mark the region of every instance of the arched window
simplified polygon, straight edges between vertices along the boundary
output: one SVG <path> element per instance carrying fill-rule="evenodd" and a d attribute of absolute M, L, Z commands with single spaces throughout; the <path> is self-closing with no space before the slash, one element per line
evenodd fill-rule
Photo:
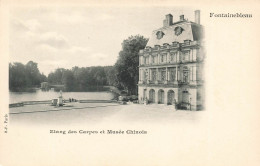
<path fill-rule="evenodd" d="M 149 100 L 151 103 L 155 103 L 155 90 L 153 89 L 152 88 L 149 92 Z"/>
<path fill-rule="evenodd" d="M 171 105 L 175 104 L 175 95 L 173 90 L 169 90 L 168 93 L 167 97 L 168 99 L 168 104 Z"/>
<path fill-rule="evenodd" d="M 158 92 L 158 102 L 159 104 L 163 104 L 164 102 L 164 92 L 161 88 Z"/>
<path fill-rule="evenodd" d="M 185 89 L 182 93 L 182 102 L 187 103 L 189 103 L 189 92 L 186 90 Z"/>

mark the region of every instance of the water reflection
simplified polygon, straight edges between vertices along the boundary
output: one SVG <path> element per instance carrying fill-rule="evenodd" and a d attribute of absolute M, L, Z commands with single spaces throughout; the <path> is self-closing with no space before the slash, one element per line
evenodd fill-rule
<path fill-rule="evenodd" d="M 9 92 L 9 103 L 15 103 L 25 101 L 33 101 L 50 100 L 59 96 L 59 91 L 54 91 L 54 89 L 47 90 L 35 89 L 35 91 L 25 92 Z M 73 99 L 84 100 L 110 100 L 114 98 L 114 97 L 113 93 L 112 93 L 108 91 L 104 92 L 63 92 L 62 94 L 64 98 L 64 99 L 75 98 Z"/>

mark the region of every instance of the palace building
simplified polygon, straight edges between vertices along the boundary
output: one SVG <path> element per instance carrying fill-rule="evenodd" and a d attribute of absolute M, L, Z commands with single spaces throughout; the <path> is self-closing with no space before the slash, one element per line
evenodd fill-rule
<path fill-rule="evenodd" d="M 139 52 L 139 71 L 138 94 L 138 98 L 140 103 L 148 100 L 148 103 L 165 104 L 172 105 L 177 104 L 178 108 L 193 110 L 201 110 L 204 106 L 204 75 L 203 71 L 205 54 L 203 44 L 204 43 L 203 36 L 203 27 L 200 23 L 200 10 L 195 10 L 195 22 L 189 21 L 181 15 L 178 20 L 174 20 L 171 14 L 166 15 L 166 18 L 163 22 L 163 27 L 153 31 L 145 48 Z"/>

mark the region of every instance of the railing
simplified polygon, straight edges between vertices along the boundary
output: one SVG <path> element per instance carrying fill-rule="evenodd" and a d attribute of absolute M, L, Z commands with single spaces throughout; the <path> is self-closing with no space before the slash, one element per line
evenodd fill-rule
<path fill-rule="evenodd" d="M 187 85 L 191 83 L 188 81 L 178 81 L 178 84 L 183 85 Z"/>
<path fill-rule="evenodd" d="M 143 81 L 144 80 L 138 82 L 138 84 L 143 85 L 141 84 L 145 85 L 177 85 L 182 83 L 180 82 L 178 82 L 174 80 L 149 80 Z"/>
<path fill-rule="evenodd" d="M 157 47 L 155 47 L 150 50 L 154 51 L 157 51 L 161 48 Z"/>
<path fill-rule="evenodd" d="M 152 50 L 150 49 L 144 49 L 144 52 L 150 52 Z"/>
<path fill-rule="evenodd" d="M 171 48 L 175 48 L 180 46 L 180 44 L 178 43 L 174 43 L 169 47 Z"/>
<path fill-rule="evenodd" d="M 187 46 L 191 46 L 194 45 L 199 44 L 198 41 L 188 41 L 180 44 L 182 45 L 180 46 L 185 46 L 183 47 Z"/>
<path fill-rule="evenodd" d="M 147 52 L 162 50 L 176 48 L 181 47 L 179 46 L 184 47 L 188 46 L 197 45 L 201 43 L 198 41 L 186 41 L 183 43 L 173 42 L 170 46 L 169 44 L 165 44 L 162 46 L 156 45 L 156 46 L 152 48 L 153 47 L 148 47 L 144 49 L 139 51 L 139 53 L 142 53 L 140 54 Z"/>
<path fill-rule="evenodd" d="M 160 49 L 161 50 L 169 49 L 169 46 L 161 46 Z"/>
<path fill-rule="evenodd" d="M 138 65 L 142 67 L 143 66 L 148 66 L 146 67 L 153 66 L 160 66 L 172 64 L 180 64 L 185 63 L 198 62 L 202 62 L 203 60 L 198 59 L 194 60 L 193 59 L 189 60 L 185 60 L 173 61 L 169 61 L 157 63 L 153 63 L 143 64 Z"/>

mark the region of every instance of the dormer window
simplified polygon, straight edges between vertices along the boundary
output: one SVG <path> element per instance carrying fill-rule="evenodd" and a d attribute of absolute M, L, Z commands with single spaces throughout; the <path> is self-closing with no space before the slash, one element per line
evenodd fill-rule
<path fill-rule="evenodd" d="M 173 45 L 172 43 L 173 47 L 177 47 L 179 43 L 179 42 L 174 41 L 173 43 L 172 41 Z"/>
<path fill-rule="evenodd" d="M 176 37 L 177 36 L 181 35 L 184 30 L 182 27 L 178 26 L 175 28 L 174 29 Z"/>
<path fill-rule="evenodd" d="M 159 31 L 155 34 L 157 35 L 157 39 L 160 40 L 162 37 L 163 39 L 164 34 L 165 35 L 162 31 Z"/>
<path fill-rule="evenodd" d="M 156 49 L 160 47 L 160 45 L 156 45 L 154 46 Z"/>
<path fill-rule="evenodd" d="M 163 45 L 163 49 L 167 49 L 169 45 L 168 43 L 164 43 Z"/>
<path fill-rule="evenodd" d="M 184 44 L 186 45 L 190 45 L 191 40 L 184 40 Z"/>

